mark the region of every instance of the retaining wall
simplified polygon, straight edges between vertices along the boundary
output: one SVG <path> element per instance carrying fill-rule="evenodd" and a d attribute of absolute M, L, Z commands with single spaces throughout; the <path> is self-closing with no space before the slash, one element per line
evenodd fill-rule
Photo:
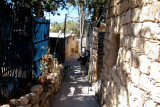
<path fill-rule="evenodd" d="M 107 6 L 107 10 L 108 14 L 106 14 L 107 19 L 106 20 L 106 32 L 104 41 L 104 45 L 103 52 L 104 50 L 103 62 L 103 66 L 104 70 L 102 72 L 102 83 L 100 97 L 102 107 L 141 107 L 145 106 L 146 107 L 155 107 L 160 106 L 160 46 L 160 1 L 158 0 L 112 0 Z"/>

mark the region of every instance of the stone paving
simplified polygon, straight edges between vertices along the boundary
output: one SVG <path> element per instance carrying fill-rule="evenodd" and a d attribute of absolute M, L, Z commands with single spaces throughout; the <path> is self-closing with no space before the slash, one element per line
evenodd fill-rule
<path fill-rule="evenodd" d="M 66 63 L 63 65 L 70 65 L 70 70 L 66 72 L 65 73 L 64 79 L 62 83 L 60 91 L 56 94 L 54 98 L 52 103 L 51 103 L 50 107 L 99 107 L 99 105 L 97 101 L 97 96 L 96 98 L 95 93 L 92 88 L 92 84 L 88 82 L 88 77 L 86 74 L 85 76 L 81 75 L 81 68 L 80 64 L 77 60 L 78 56 L 79 58 L 78 54 L 76 54 L 72 56 L 68 58 L 67 57 Z"/>

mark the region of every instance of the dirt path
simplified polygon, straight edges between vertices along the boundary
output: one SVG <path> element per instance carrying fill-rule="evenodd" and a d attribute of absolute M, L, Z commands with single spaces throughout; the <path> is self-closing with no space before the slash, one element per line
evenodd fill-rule
<path fill-rule="evenodd" d="M 80 64 L 77 60 L 78 56 L 78 54 L 77 54 L 68 58 L 65 64 L 66 65 L 70 65 L 71 68 L 70 69 L 66 74 L 65 72 L 64 82 L 63 80 L 61 88 L 59 92 L 59 93 L 56 94 L 50 107 L 99 107 L 99 106 L 96 99 L 95 92 L 92 90 L 91 85 L 87 80 L 87 76 L 85 76 L 81 75 L 80 71 L 81 69 Z"/>

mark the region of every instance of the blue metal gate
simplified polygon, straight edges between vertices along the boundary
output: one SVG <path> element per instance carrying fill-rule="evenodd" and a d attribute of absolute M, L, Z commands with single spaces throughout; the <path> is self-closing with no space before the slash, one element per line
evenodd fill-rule
<path fill-rule="evenodd" d="M 32 25 L 31 27 L 32 20 L 28 20 L 32 18 L 30 9 L 25 9 L 20 7 L 15 9 L 12 8 L 12 5 L 3 2 L 1 3 L 0 4 L 0 53 L 0 103 L 5 101 L 5 99 L 9 97 L 17 94 L 15 90 L 26 85 L 26 83 L 32 80 L 32 31 L 31 33 Z"/>
<path fill-rule="evenodd" d="M 43 55 L 47 53 L 48 41 L 49 37 L 49 33 L 50 21 L 48 20 L 41 19 L 35 18 L 34 21 L 34 30 L 33 41 L 34 47 L 33 45 L 34 55 L 34 63 L 33 61 L 34 69 L 34 74 L 36 78 L 41 74 L 40 67 L 39 69 L 40 63 L 40 59 L 41 61 L 42 55 Z M 41 48 L 44 47 L 44 49 Z"/>
<path fill-rule="evenodd" d="M 49 29 L 50 21 L 48 20 L 38 19 L 34 19 L 32 15 L 31 14 L 31 9 L 25 9 L 24 7 L 18 6 L 14 9 L 11 7 L 13 6 L 6 3 L 0 3 L 0 104 L 5 101 L 5 99 L 11 96 L 16 95 L 18 94 L 17 89 L 25 87 L 28 82 L 32 81 L 32 70 L 34 70 L 35 77 L 37 78 L 41 73 L 39 67 L 42 54 L 44 54 L 48 51 L 46 49 L 42 51 L 41 46 L 47 47 L 48 45 Z M 34 68 L 32 68 L 32 65 L 34 65 Z"/>

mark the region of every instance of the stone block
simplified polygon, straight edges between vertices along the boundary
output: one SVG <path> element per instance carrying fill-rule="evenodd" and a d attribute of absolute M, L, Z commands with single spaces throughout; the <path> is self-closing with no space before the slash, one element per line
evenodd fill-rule
<path fill-rule="evenodd" d="M 139 66 L 139 58 L 138 60 L 139 53 L 136 52 L 132 50 L 131 53 L 131 65 L 135 67 L 136 68 L 140 67 Z"/>
<path fill-rule="evenodd" d="M 131 24 L 126 24 L 128 25 L 123 25 L 120 30 L 120 34 L 122 34 L 126 36 L 127 35 L 132 35 L 132 34 L 131 30 L 132 31 L 131 27 L 132 29 Z"/>
<path fill-rule="evenodd" d="M 132 9 L 129 10 L 126 12 L 122 14 L 122 25 L 126 24 L 131 23 L 131 12 L 132 14 L 131 10 Z"/>
<path fill-rule="evenodd" d="M 126 12 L 129 8 L 129 4 L 128 0 L 123 0 L 122 4 L 121 2 L 120 10 L 121 12 L 119 13 L 123 13 Z"/>
<path fill-rule="evenodd" d="M 131 16 L 132 22 L 139 22 L 139 20 L 140 8 L 134 8 L 132 11 L 132 18 Z"/>
<path fill-rule="evenodd" d="M 139 79 L 140 85 L 140 89 L 145 90 L 147 92 L 151 92 L 153 89 L 153 84 L 149 78 L 150 77 L 145 74 L 141 74 L 140 77 L 140 81 Z"/>
<path fill-rule="evenodd" d="M 39 103 L 40 101 L 39 95 L 38 95 L 35 93 L 30 93 L 26 95 L 25 95 L 29 100 L 30 104 L 34 104 L 32 105 Z"/>
<path fill-rule="evenodd" d="M 108 18 L 112 17 L 116 15 L 116 7 L 112 7 L 111 6 L 110 11 L 107 18 Z"/>
<path fill-rule="evenodd" d="M 47 99 L 43 107 L 50 107 L 49 104 L 49 99 Z"/>
<path fill-rule="evenodd" d="M 124 62 L 121 68 L 121 70 L 127 74 L 130 74 L 131 72 L 131 66 L 128 62 Z"/>
<path fill-rule="evenodd" d="M 44 91 L 41 95 L 40 97 L 40 101 L 41 101 L 40 105 L 44 105 L 44 104 L 46 100 L 49 95 L 49 91 L 44 92 L 46 91 Z"/>
<path fill-rule="evenodd" d="M 56 91 L 55 90 L 54 84 L 49 84 L 47 85 L 51 91 L 51 95 L 52 94 Z"/>
<path fill-rule="evenodd" d="M 160 47 L 158 43 L 153 43 L 149 41 L 145 41 L 144 46 L 144 52 L 148 57 L 153 59 L 154 60 L 159 60 L 160 58 L 159 57 Z M 153 47 L 154 47 L 154 48 L 153 49 Z"/>
<path fill-rule="evenodd" d="M 120 91 L 118 96 L 118 100 L 120 103 L 121 107 L 128 107 L 128 96 L 127 92 L 128 94 L 127 89 L 125 86 L 120 86 Z"/>
<path fill-rule="evenodd" d="M 39 104 L 34 104 L 36 105 L 32 105 L 32 107 L 40 107 Z"/>
<path fill-rule="evenodd" d="M 134 36 L 139 37 L 140 37 L 142 28 L 142 23 L 133 23 L 131 26 L 131 31 Z"/>
<path fill-rule="evenodd" d="M 123 47 L 122 46 L 119 50 L 118 54 L 121 60 L 122 59 L 123 60 L 125 55 L 127 51 L 127 49 Z"/>
<path fill-rule="evenodd" d="M 127 76 L 124 72 L 119 69 L 118 72 L 118 74 L 122 83 L 122 85 L 126 86 L 127 82 Z"/>
<path fill-rule="evenodd" d="M 33 93 L 37 93 L 35 94 L 40 95 L 43 91 L 42 85 L 38 84 L 39 85 L 32 86 L 30 89 L 30 91 Z"/>
<path fill-rule="evenodd" d="M 132 92 L 132 88 L 134 87 L 134 83 L 132 82 L 130 78 L 127 78 L 127 84 L 128 96 L 129 96 L 133 95 L 131 94 Z"/>
<path fill-rule="evenodd" d="M 155 20 L 160 18 L 159 17 L 158 14 L 159 16 L 160 2 L 156 2 L 152 4 L 151 5 L 143 6 L 140 12 L 139 16 L 139 20 L 140 22 L 151 21 L 157 21 Z M 158 18 L 156 18 L 157 16 Z"/>
<path fill-rule="evenodd" d="M 122 7 L 122 3 L 120 3 L 115 6 L 116 10 L 116 16 L 118 16 L 122 13 L 121 8 Z"/>
<path fill-rule="evenodd" d="M 0 107 L 10 107 L 10 105 L 9 104 L 5 104 Z"/>
<path fill-rule="evenodd" d="M 131 47 L 133 43 L 134 37 L 132 36 L 124 36 L 121 40 L 121 42 L 122 46 L 128 48 L 126 49 L 131 49 Z"/>
<path fill-rule="evenodd" d="M 18 99 L 11 99 L 9 103 L 9 104 L 11 107 L 15 107 L 19 105 L 19 103 Z"/>
<path fill-rule="evenodd" d="M 135 85 L 135 86 L 139 86 L 140 78 L 140 72 L 137 68 L 131 67 L 131 75 L 130 73 L 131 77 L 130 76 L 131 80 Z"/>
<path fill-rule="evenodd" d="M 118 90 L 119 90 L 121 85 L 122 85 L 121 81 L 117 73 L 114 73 L 114 75 L 112 75 L 113 80 L 116 85 Z"/>
<path fill-rule="evenodd" d="M 151 62 L 147 57 L 146 55 L 140 55 L 142 56 L 138 56 L 139 62 L 139 68 L 140 72 L 147 74 L 151 73 L 149 71 L 149 70 Z"/>
<path fill-rule="evenodd" d="M 155 80 L 155 81 L 159 83 L 160 81 L 160 63 L 158 62 L 153 62 L 155 63 L 151 63 L 150 70 L 150 77 Z"/>
<path fill-rule="evenodd" d="M 131 86 L 131 93 L 129 97 L 129 101 L 130 107 L 143 107 L 143 104 L 145 100 L 144 100 L 142 96 L 143 96 L 144 92 L 137 88 L 133 86 L 132 88 Z"/>
<path fill-rule="evenodd" d="M 32 107 L 32 105 L 30 104 L 28 104 L 24 107 Z"/>
<path fill-rule="evenodd" d="M 141 30 L 141 36 L 147 38 L 155 38 L 155 34 L 156 35 L 160 34 L 160 29 L 159 31 L 160 27 L 159 24 L 151 22 L 144 22 Z"/>
<path fill-rule="evenodd" d="M 157 87 L 153 86 L 151 92 L 151 99 L 156 102 L 159 103 L 160 103 L 160 87 Z"/>
<path fill-rule="evenodd" d="M 124 61 L 128 62 L 129 63 L 130 63 L 131 57 L 131 50 L 127 50 L 127 51 L 124 57 Z"/>
<path fill-rule="evenodd" d="M 147 100 L 146 102 L 145 100 L 144 107 L 156 107 L 156 103 L 152 100 Z"/>
<path fill-rule="evenodd" d="M 120 30 L 120 27 L 117 25 L 112 25 L 112 27 L 110 33 L 113 34 L 119 34 Z"/>
<path fill-rule="evenodd" d="M 28 104 L 29 100 L 28 101 L 27 97 L 23 96 L 22 97 L 21 96 L 19 100 L 18 98 L 18 100 L 20 104 L 20 105 L 24 105 Z"/>
<path fill-rule="evenodd" d="M 131 47 L 133 49 L 139 52 L 144 53 L 144 42 L 145 42 L 143 38 L 135 37 L 133 40 Z"/>
<path fill-rule="evenodd" d="M 141 0 L 129 0 L 129 8 L 133 8 L 138 6 L 140 1 Z"/>

